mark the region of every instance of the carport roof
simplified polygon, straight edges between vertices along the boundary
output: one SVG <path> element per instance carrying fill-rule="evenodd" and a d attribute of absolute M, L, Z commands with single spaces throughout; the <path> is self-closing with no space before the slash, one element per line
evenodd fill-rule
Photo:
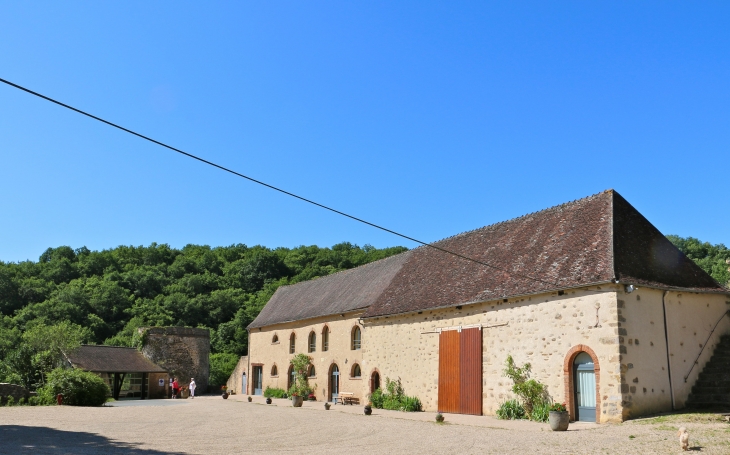
<path fill-rule="evenodd" d="M 83 345 L 65 356 L 74 368 L 94 372 L 155 373 L 165 373 L 167 371 L 149 360 L 139 351 L 133 348 L 97 345 Z"/>

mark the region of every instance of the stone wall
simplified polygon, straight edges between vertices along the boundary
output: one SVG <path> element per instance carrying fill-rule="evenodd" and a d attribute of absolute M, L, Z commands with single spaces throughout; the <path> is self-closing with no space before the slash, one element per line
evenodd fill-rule
<path fill-rule="evenodd" d="M 672 394 L 675 409 L 683 408 L 693 385 L 706 362 L 711 358 L 716 344 L 722 335 L 730 332 L 730 318 L 721 316 L 730 308 L 730 298 L 724 295 L 668 291 L 665 296 L 663 290 L 640 288 L 630 294 L 623 292 L 618 302 L 621 327 L 619 332 L 622 354 L 621 368 L 622 374 L 622 392 L 625 418 L 672 410 Z M 667 339 L 669 346 L 670 370 L 667 367 Z M 708 337 L 719 320 L 719 325 L 708 341 Z M 692 366 L 699 353 L 703 352 L 694 368 Z M 666 306 L 666 334 L 663 321 Z M 671 393 L 669 382 L 670 371 L 672 378 Z M 664 306 L 661 300 L 664 294 Z"/>
<path fill-rule="evenodd" d="M 7 383 L 0 383 L 0 404 L 5 405 L 7 402 L 9 396 L 12 396 L 16 405 L 22 397 L 27 401 L 31 395 L 28 390 L 21 386 Z"/>
<path fill-rule="evenodd" d="M 289 342 L 291 334 L 295 334 L 295 353 L 306 353 L 312 357 L 316 375 L 309 379 L 310 386 L 316 386 L 317 401 L 329 401 L 329 373 L 333 365 L 337 365 L 340 373 L 340 392 L 352 392 L 362 403 L 368 392 L 367 385 L 371 368 L 363 361 L 362 350 L 352 350 L 350 345 L 352 329 L 358 325 L 358 318 L 361 312 L 357 312 L 320 318 L 254 329 L 250 332 L 249 347 L 250 364 L 248 376 L 249 393 L 253 393 L 252 384 L 253 367 L 259 365 L 263 367 L 263 387 L 288 388 L 288 375 L 289 361 L 293 356 L 289 350 Z M 329 350 L 322 352 L 322 331 L 326 325 L 329 330 Z M 313 331 L 316 335 L 316 351 L 308 353 L 308 336 Z M 351 373 L 355 364 L 360 365 L 361 377 L 353 377 Z M 362 347 L 370 342 L 362 330 Z M 276 374 L 271 373 L 275 364 Z"/>
<path fill-rule="evenodd" d="M 602 290 L 593 286 L 594 293 L 576 290 L 513 299 L 495 301 L 397 316 L 374 318 L 365 321 L 365 340 L 363 347 L 363 358 L 369 369 L 378 368 L 383 384 L 386 377 L 393 379 L 401 378 L 406 394 L 419 397 L 427 411 L 436 411 L 438 406 L 439 337 L 436 329 L 477 324 L 482 324 L 483 348 L 482 366 L 483 394 L 483 414 L 493 415 L 501 403 L 512 397 L 511 381 L 502 375 L 507 355 L 512 355 L 517 364 L 532 363 L 532 377 L 547 385 L 548 393 L 558 402 L 566 401 L 564 366 L 566 357 L 577 346 L 587 347 L 596 354 L 599 365 L 597 405 L 597 417 L 600 422 L 622 421 L 620 355 L 618 329 L 617 286 L 603 286 Z"/>
<path fill-rule="evenodd" d="M 208 390 L 210 342 L 210 332 L 206 329 L 202 329 L 175 327 L 138 328 L 143 342 L 142 353 L 150 360 L 169 372 L 169 376 L 176 377 L 182 386 L 187 387 L 191 378 L 195 378 L 197 393 L 202 394 Z"/>
<path fill-rule="evenodd" d="M 227 389 L 230 393 L 241 394 L 247 394 L 247 392 L 243 387 L 243 375 L 245 372 L 247 379 L 249 375 L 248 370 L 248 356 L 241 356 L 234 370 L 231 374 L 226 384 Z"/>

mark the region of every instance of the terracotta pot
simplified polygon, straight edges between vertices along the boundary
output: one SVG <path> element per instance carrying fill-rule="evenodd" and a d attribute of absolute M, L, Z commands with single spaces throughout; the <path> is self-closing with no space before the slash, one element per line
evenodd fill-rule
<path fill-rule="evenodd" d="M 570 416 L 568 411 L 562 411 L 564 412 L 557 411 L 549 411 L 549 422 L 551 430 L 556 431 L 565 431 L 568 429 Z"/>
<path fill-rule="evenodd" d="M 302 407 L 304 399 L 302 396 L 292 396 L 292 403 L 294 407 Z"/>

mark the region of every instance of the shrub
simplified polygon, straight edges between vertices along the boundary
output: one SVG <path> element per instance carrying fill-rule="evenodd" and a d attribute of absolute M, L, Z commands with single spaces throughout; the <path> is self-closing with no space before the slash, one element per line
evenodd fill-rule
<path fill-rule="evenodd" d="M 382 390 L 378 387 L 370 396 L 370 400 L 372 404 L 372 408 L 373 407 L 381 409 L 383 408 L 383 404 L 384 398 Z"/>
<path fill-rule="evenodd" d="M 6 406 L 14 406 L 15 404 L 15 399 L 12 395 L 8 395 L 7 397 Z"/>
<path fill-rule="evenodd" d="M 63 403 L 67 405 L 78 406 L 100 406 L 105 403 L 108 395 L 110 395 L 110 390 L 105 381 L 95 374 L 77 369 L 70 369 L 58 368 L 48 373 L 46 384 L 38 390 L 38 404 L 51 405 L 56 403 L 56 396 L 63 393 Z"/>
<path fill-rule="evenodd" d="M 18 405 L 22 406 L 26 405 L 26 401 L 25 397 L 21 397 L 18 402 Z"/>
<path fill-rule="evenodd" d="M 518 400 L 512 399 L 513 400 L 508 400 L 500 405 L 496 412 L 498 418 L 505 420 L 511 420 L 526 419 L 526 413 L 524 408 Z"/>
<path fill-rule="evenodd" d="M 513 385 L 512 390 L 521 400 L 522 405 L 528 418 L 530 418 L 536 405 L 549 402 L 549 398 L 547 394 L 545 385 L 533 379 L 529 379 L 531 367 L 529 362 L 520 367 L 516 365 L 511 355 L 508 355 L 505 364 L 505 368 L 503 371 L 503 375 L 509 378 L 513 381 Z"/>
<path fill-rule="evenodd" d="M 530 418 L 531 420 L 539 422 L 547 422 L 549 417 L 549 413 L 551 405 L 547 402 L 541 402 L 534 405 Z"/>
<path fill-rule="evenodd" d="M 295 379 L 287 393 L 291 396 L 297 396 L 306 397 L 315 390 L 308 384 L 307 372 L 311 364 L 312 358 L 305 354 L 300 353 L 295 355 L 290 361 L 291 364 L 295 373 Z"/>
<path fill-rule="evenodd" d="M 403 411 L 410 412 L 422 411 L 422 405 L 420 401 L 417 397 L 406 396 L 400 379 L 393 381 L 386 377 L 386 392 L 378 389 L 369 396 L 373 407 L 382 409 Z"/>
<path fill-rule="evenodd" d="M 286 392 L 284 389 L 278 388 L 274 388 L 267 386 L 264 392 L 264 397 L 269 398 L 285 398 L 286 396 Z"/>

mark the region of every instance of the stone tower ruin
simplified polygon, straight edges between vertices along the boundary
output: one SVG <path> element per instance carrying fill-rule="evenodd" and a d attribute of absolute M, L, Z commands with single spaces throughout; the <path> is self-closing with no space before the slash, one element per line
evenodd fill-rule
<path fill-rule="evenodd" d="M 145 357 L 168 371 L 171 377 L 177 377 L 179 383 L 184 386 L 188 385 L 191 378 L 195 378 L 198 392 L 203 394 L 208 390 L 210 342 L 210 332 L 206 329 L 175 327 L 153 327 L 137 329 L 142 341 L 142 352 Z"/>

